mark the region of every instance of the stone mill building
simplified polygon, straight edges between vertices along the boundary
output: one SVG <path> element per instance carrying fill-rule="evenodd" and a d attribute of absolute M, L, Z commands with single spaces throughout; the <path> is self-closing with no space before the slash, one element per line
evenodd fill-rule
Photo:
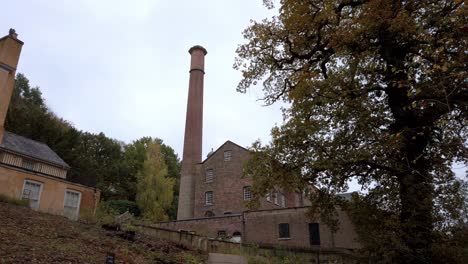
<path fill-rule="evenodd" d="M 211 152 L 206 159 L 202 160 L 203 120 L 203 97 L 206 49 L 200 46 L 193 46 L 189 51 L 191 56 L 189 85 L 184 143 L 177 221 L 159 222 L 154 226 L 174 230 L 192 232 L 214 238 L 225 238 L 244 243 L 253 243 L 264 245 L 276 246 L 280 245 L 288 248 L 355 249 L 359 247 L 353 225 L 345 212 L 338 210 L 340 218 L 340 226 L 339 231 L 333 233 L 328 226 L 317 219 L 311 220 L 306 216 L 310 203 L 302 193 L 285 193 L 279 189 L 270 191 L 268 195 L 261 199 L 259 208 L 250 211 L 244 204 L 253 197 L 250 188 L 253 183 L 252 178 L 243 177 L 243 166 L 250 156 L 249 150 L 235 143 L 228 140 L 216 150 Z"/>

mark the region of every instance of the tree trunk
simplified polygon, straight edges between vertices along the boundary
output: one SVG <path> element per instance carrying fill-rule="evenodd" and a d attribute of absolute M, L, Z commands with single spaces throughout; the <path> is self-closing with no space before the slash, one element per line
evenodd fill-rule
<path fill-rule="evenodd" d="M 395 42 L 396 37 L 387 31 L 382 31 L 380 36 L 382 45 L 380 52 L 390 69 L 386 73 L 385 79 L 387 83 L 387 92 L 389 106 L 395 120 L 391 127 L 392 134 L 401 137 L 400 146 L 395 154 L 400 164 L 397 169 L 401 172 L 398 176 L 400 201 L 401 205 L 400 220 L 402 235 L 401 239 L 403 244 L 398 263 L 411 264 L 431 263 L 432 251 L 432 237 L 433 219 L 432 215 L 433 197 L 433 182 L 428 170 L 429 165 L 424 154 L 432 132 L 425 119 L 420 121 L 420 117 L 411 110 L 411 103 L 407 94 L 410 89 L 407 85 L 407 77 L 405 65 L 405 58 L 408 52 L 407 48 Z"/>
<path fill-rule="evenodd" d="M 402 230 L 402 241 L 404 245 L 399 263 L 410 263 L 414 264 L 425 263 L 431 263 L 432 233 L 433 224 L 432 213 L 433 194 L 432 182 L 427 174 L 419 173 L 417 171 L 400 177 L 400 189 L 401 209 L 400 218 Z"/>

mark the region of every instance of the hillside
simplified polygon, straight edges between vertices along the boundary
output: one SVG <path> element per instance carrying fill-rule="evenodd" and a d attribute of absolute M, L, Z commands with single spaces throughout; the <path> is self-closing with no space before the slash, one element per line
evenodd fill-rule
<path fill-rule="evenodd" d="M 56 216 L 37 212 L 28 208 L 0 202 L 0 263 L 100 263 L 104 263 L 108 252 L 115 252 L 116 263 L 203 263 L 207 256 L 171 242 L 151 238 L 138 234 L 133 242 L 124 239 L 112 232 L 104 230 L 94 225 L 90 225 L 72 221 L 60 216 Z"/>

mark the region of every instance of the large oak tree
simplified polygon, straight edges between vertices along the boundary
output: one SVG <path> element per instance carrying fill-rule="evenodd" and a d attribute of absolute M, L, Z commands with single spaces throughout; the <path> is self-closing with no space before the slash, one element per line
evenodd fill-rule
<path fill-rule="evenodd" d="M 319 204 L 323 214 L 336 203 L 335 193 L 346 191 L 349 180 L 356 179 L 367 193 L 366 201 L 379 210 L 397 215 L 397 226 L 384 231 L 394 233 L 401 243 L 393 260 L 402 263 L 430 263 L 432 258 L 433 232 L 459 216 L 459 183 L 451 169 L 453 161 L 467 163 L 467 111 L 468 101 L 466 68 L 467 54 L 467 14 L 463 1 L 327 0 L 281 0 L 278 15 L 258 22 L 254 21 L 244 32 L 245 44 L 239 46 L 234 67 L 242 72 L 243 76 L 237 91 L 244 92 L 262 82 L 266 105 L 283 99 L 289 105 L 284 111 L 284 124 L 272 130 L 273 141 L 266 146 L 256 143 L 253 148 L 255 154 L 247 169 L 257 182 L 253 192 L 259 197 L 276 183 L 290 188 L 299 188 L 310 183 L 319 187 L 319 193 L 311 197 Z M 264 1 L 268 7 L 272 7 L 272 1 Z"/>

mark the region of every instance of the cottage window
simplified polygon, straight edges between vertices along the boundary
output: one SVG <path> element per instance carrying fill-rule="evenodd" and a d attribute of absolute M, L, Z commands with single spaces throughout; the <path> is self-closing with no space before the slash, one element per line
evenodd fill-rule
<path fill-rule="evenodd" d="M 209 191 L 205 193 L 205 205 L 213 205 L 213 192 L 211 191 Z"/>
<path fill-rule="evenodd" d="M 290 238 L 289 225 L 288 223 L 280 223 L 278 227 L 279 233 L 279 238 Z"/>
<path fill-rule="evenodd" d="M 232 151 L 230 150 L 226 151 L 224 151 L 224 161 L 230 161 L 232 156 Z"/>
<path fill-rule="evenodd" d="M 271 192 L 270 190 L 267 194 L 266 199 L 268 202 L 271 202 Z"/>
<path fill-rule="evenodd" d="M 284 194 L 281 194 L 281 207 L 285 208 L 286 207 L 286 203 L 285 196 Z"/>
<path fill-rule="evenodd" d="M 243 192 L 244 200 L 247 201 L 251 200 L 252 197 L 251 188 L 250 186 L 246 186 L 243 188 Z"/>
<path fill-rule="evenodd" d="M 210 183 L 214 181 L 214 173 L 213 169 L 208 169 L 207 171 L 206 169 L 205 177 L 205 181 L 206 183 Z"/>
<path fill-rule="evenodd" d="M 33 209 L 37 210 L 39 208 L 41 192 L 42 192 L 42 183 L 37 182 L 29 180 L 25 180 L 22 193 L 22 199 L 26 199 L 29 200 L 29 206 Z"/>
<path fill-rule="evenodd" d="M 274 191 L 273 193 L 274 199 L 274 203 L 275 205 L 279 205 L 278 200 L 278 195 L 277 191 Z"/>
<path fill-rule="evenodd" d="M 70 190 L 66 190 L 65 192 L 64 205 L 64 216 L 65 216 L 71 219 L 76 219 L 78 218 L 81 194 L 81 193 L 76 191 Z"/>

